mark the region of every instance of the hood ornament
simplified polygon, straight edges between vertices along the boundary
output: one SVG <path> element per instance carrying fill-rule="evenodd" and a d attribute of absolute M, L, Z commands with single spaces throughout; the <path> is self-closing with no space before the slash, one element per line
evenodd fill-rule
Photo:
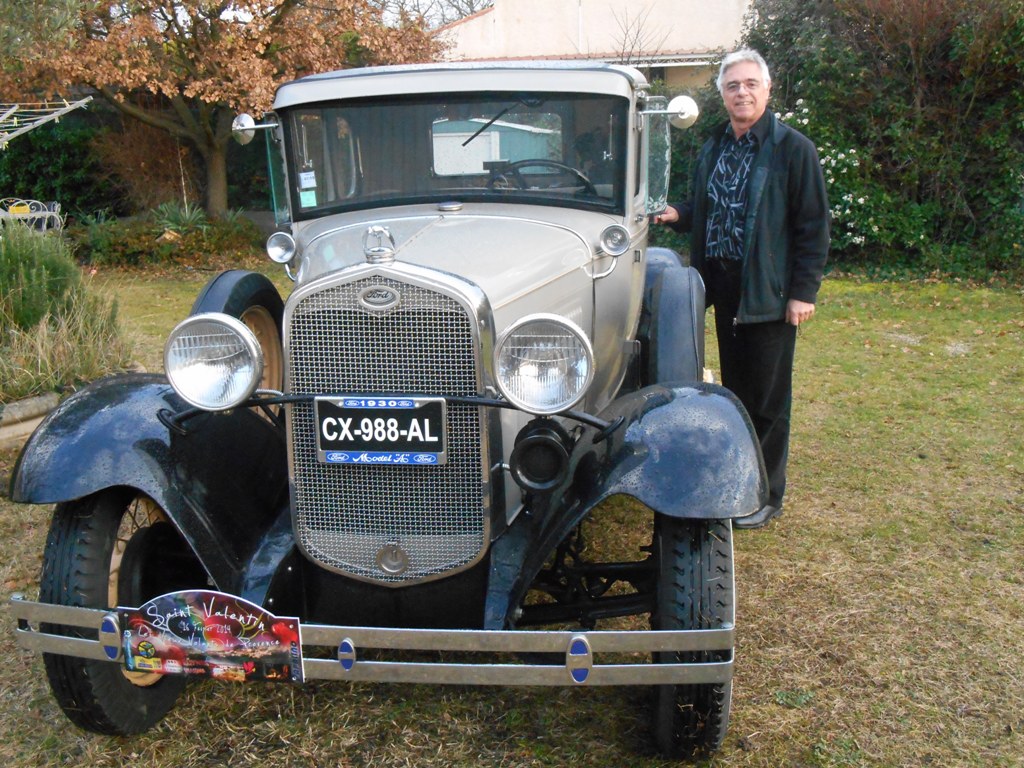
<path fill-rule="evenodd" d="M 389 229 L 381 225 L 372 225 L 367 228 L 363 238 L 364 254 L 368 263 L 373 264 L 392 264 L 395 260 L 395 241 Z"/>

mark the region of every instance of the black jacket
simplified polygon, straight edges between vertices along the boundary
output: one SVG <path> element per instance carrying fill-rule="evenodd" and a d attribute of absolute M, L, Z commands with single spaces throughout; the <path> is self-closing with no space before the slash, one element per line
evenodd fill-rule
<path fill-rule="evenodd" d="M 829 249 L 829 208 L 823 175 L 815 147 L 804 135 L 780 122 L 768 109 L 762 119 L 767 123 L 748 182 L 741 294 L 737 322 L 750 323 L 783 320 L 789 298 L 815 304 Z M 703 146 L 695 164 L 691 202 L 673 206 L 681 214 L 673 229 L 691 232 L 691 264 L 704 274 L 708 179 L 716 163 L 725 129 L 725 125 Z"/>

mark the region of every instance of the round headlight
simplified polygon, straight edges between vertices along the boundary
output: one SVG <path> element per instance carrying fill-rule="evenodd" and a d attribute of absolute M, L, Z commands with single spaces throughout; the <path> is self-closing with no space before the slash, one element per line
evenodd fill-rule
<path fill-rule="evenodd" d="M 248 399 L 255 390 L 262 376 L 263 362 L 262 351 L 254 334 L 240 321 L 228 315 L 219 313 L 206 313 L 189 317 L 174 328 L 165 345 L 164 357 L 165 371 L 175 391 L 188 403 L 199 408 L 214 411 L 231 409 Z"/>
<path fill-rule="evenodd" d="M 630 235 L 627 229 L 620 225 L 611 225 L 602 232 L 600 238 L 600 245 L 602 250 L 606 253 L 612 256 L 619 256 L 626 252 L 630 245 Z"/>
<path fill-rule="evenodd" d="M 266 246 L 266 250 L 269 258 L 276 263 L 281 264 L 287 264 L 292 260 L 296 252 L 296 245 L 292 236 L 286 232 L 275 232 L 269 236 Z"/>
<path fill-rule="evenodd" d="M 589 340 L 581 329 L 569 320 L 555 315 L 532 315 L 518 321 L 505 331 L 496 345 L 495 366 L 498 388 L 507 400 L 528 413 L 540 415 L 557 413 L 569 409 L 583 397 L 593 378 L 593 353 Z"/>

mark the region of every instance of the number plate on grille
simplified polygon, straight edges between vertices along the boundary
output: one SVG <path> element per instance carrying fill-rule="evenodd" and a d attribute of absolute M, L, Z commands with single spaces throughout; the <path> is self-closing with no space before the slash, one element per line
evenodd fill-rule
<path fill-rule="evenodd" d="M 446 403 L 442 398 L 407 397 L 342 396 L 316 398 L 314 402 L 318 457 L 321 462 L 334 464 L 391 465 L 434 465 L 446 463 Z"/>

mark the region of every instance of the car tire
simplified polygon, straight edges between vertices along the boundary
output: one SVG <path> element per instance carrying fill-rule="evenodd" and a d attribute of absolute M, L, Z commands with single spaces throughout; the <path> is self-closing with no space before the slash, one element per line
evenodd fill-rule
<path fill-rule="evenodd" d="M 686 520 L 655 515 L 654 551 L 658 559 L 658 577 L 654 612 L 651 618 L 652 628 L 658 630 L 686 630 L 719 628 L 733 624 L 735 609 L 732 532 L 730 520 Z M 674 759 L 695 757 L 715 751 L 723 741 L 728 723 L 732 688 L 731 682 L 722 684 L 666 685 L 654 687 L 653 730 L 656 746 L 663 755 Z M 691 663 L 729 660 L 732 655 L 731 651 L 655 654 L 659 663 Z"/>
<path fill-rule="evenodd" d="M 202 290 L 193 304 L 190 315 L 212 312 L 224 313 L 241 320 L 255 335 L 262 349 L 264 358 L 264 372 L 257 388 L 278 391 L 283 390 L 284 368 L 284 356 L 282 342 L 283 302 L 277 289 L 268 277 L 259 273 L 242 270 L 230 270 L 221 273 L 212 279 Z"/>
<path fill-rule="evenodd" d="M 119 605 L 137 607 L 153 597 L 179 589 L 204 573 L 184 542 L 154 501 L 129 489 L 109 489 L 86 498 L 56 505 L 44 552 L 40 591 L 41 602 L 81 607 L 111 609 Z M 119 663 L 44 653 L 44 665 L 53 695 L 68 718 L 82 729 L 106 735 L 126 735 L 144 732 L 161 720 L 174 705 L 186 683 L 186 677 L 128 671 Z M 67 636 L 97 639 L 97 630 L 42 624 L 41 631 Z"/>

